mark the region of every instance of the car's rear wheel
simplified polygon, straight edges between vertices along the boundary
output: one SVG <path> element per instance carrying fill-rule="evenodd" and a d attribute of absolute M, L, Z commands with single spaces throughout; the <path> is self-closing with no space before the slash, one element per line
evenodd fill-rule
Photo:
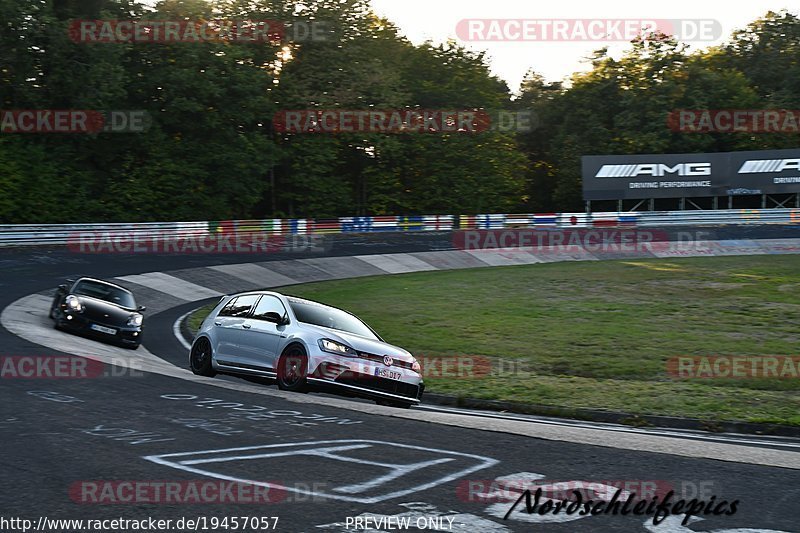
<path fill-rule="evenodd" d="M 210 342 L 204 337 L 200 337 L 193 345 L 190 352 L 190 368 L 194 374 L 210 377 L 216 376 L 216 372 L 213 368 L 212 363 L 212 348 Z"/>
<path fill-rule="evenodd" d="M 294 344 L 286 348 L 279 359 L 277 367 L 277 382 L 280 389 L 295 392 L 305 392 L 307 388 L 308 358 L 306 352 L 302 346 Z"/>

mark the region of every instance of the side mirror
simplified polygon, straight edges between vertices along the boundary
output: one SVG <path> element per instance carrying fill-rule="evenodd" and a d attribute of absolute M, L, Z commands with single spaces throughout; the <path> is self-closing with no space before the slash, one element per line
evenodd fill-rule
<path fill-rule="evenodd" d="M 283 321 L 283 317 L 279 314 L 275 312 L 268 312 L 263 315 L 264 319 L 269 322 L 274 323 L 278 325 L 282 325 Z"/>
<path fill-rule="evenodd" d="M 146 311 L 146 307 L 141 305 L 140 304 L 137 309 L 138 312 L 142 312 Z"/>
<path fill-rule="evenodd" d="M 58 286 L 58 290 L 61 292 L 66 292 L 68 288 L 69 287 L 65 284 L 61 284 Z"/>

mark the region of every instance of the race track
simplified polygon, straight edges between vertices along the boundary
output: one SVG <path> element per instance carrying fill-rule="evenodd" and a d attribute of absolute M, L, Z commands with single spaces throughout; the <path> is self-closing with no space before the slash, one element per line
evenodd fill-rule
<path fill-rule="evenodd" d="M 252 256 L 90 256 L 59 250 L 5 250 L 0 253 L 2 299 L 0 340 L 3 357 L 89 357 L 88 376 L 82 379 L 33 379 L 4 376 L 2 389 L 4 452 L 1 462 L 5 487 L 0 497 L 3 507 L 37 524 L 40 518 L 197 520 L 214 530 L 211 520 L 227 517 L 278 517 L 276 531 L 392 531 L 400 520 L 410 520 L 410 531 L 602 531 L 715 532 L 800 531 L 796 515 L 800 461 L 800 440 L 648 430 L 517 416 L 490 415 L 429 407 L 401 410 L 320 394 L 298 395 L 235 378 L 201 379 L 186 370 L 187 351 L 173 331 L 179 317 L 222 293 L 324 279 L 527 262 L 521 255 L 480 256 L 447 249 L 447 237 L 432 235 L 421 240 L 387 244 L 371 239 L 344 241 L 323 257 L 278 255 L 255 263 Z M 680 514 L 654 526 L 651 516 L 601 514 L 594 516 L 513 513 L 505 520 L 522 480 L 551 483 L 556 494 L 581 484 L 620 485 L 661 494 L 674 489 L 675 499 L 740 500 L 734 515 L 707 514 L 683 527 Z M 133 352 L 55 331 L 46 316 L 51 290 L 66 278 L 80 275 L 120 279 L 148 309 L 146 335 L 143 347 Z M 189 488 L 210 483 L 217 489 L 233 484 L 241 491 L 188 498 Z M 160 483 L 177 489 L 168 495 L 153 496 Z M 43 524 L 42 531 L 69 531 Z"/>

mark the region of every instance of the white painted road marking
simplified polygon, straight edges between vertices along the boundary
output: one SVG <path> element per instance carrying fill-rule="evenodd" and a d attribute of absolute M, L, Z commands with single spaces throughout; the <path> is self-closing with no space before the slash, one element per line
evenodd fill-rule
<path fill-rule="evenodd" d="M 653 525 L 652 521 L 645 522 L 644 527 L 648 532 L 655 533 L 791 533 L 786 531 L 766 529 L 744 528 L 722 529 L 717 529 L 710 531 L 706 530 L 700 531 L 682 525 L 683 515 L 671 515 L 664 519 L 665 520 L 657 525 Z M 690 517 L 689 523 L 691 524 L 705 520 L 702 517 Z"/>
<path fill-rule="evenodd" d="M 361 503 L 374 503 L 422 491 L 460 478 L 469 474 L 496 465 L 498 461 L 488 457 L 452 451 L 381 441 L 356 439 L 352 440 L 330 440 L 175 453 L 143 457 L 153 462 L 174 468 L 214 478 L 284 490 L 307 495 Z M 240 478 L 218 470 L 205 470 L 197 466 L 242 461 L 267 461 L 267 468 L 259 466 L 255 470 L 275 472 L 276 477 L 280 475 L 280 467 L 288 467 L 286 457 L 306 461 L 311 458 L 328 460 L 334 464 L 338 462 L 354 463 L 374 468 L 383 468 L 387 473 L 353 483 L 336 487 L 327 492 L 307 490 L 292 486 Z M 369 451 L 370 457 L 393 457 L 407 450 L 434 456 L 429 460 L 410 463 L 394 463 L 373 461 L 346 452 Z M 339 468 L 334 470 L 341 475 L 341 482 L 352 481 L 357 473 L 351 469 Z M 433 471 L 420 483 L 421 473 L 429 469 Z M 411 473 L 417 481 L 406 481 Z M 403 486 L 398 490 L 391 490 L 398 486 Z M 282 461 L 269 461 L 278 458 Z"/>
<path fill-rule="evenodd" d="M 181 331 L 181 324 L 186 317 L 196 311 L 196 309 L 186 313 L 182 315 L 174 322 L 173 327 L 173 333 L 175 337 L 187 351 L 191 350 L 191 344 L 184 337 Z"/>
<path fill-rule="evenodd" d="M 393 254 L 365 255 L 354 256 L 390 274 L 437 270 L 436 267 L 418 258 L 406 253 L 397 253 Z"/>
<path fill-rule="evenodd" d="M 121 281 L 133 283 L 147 287 L 170 295 L 176 298 L 188 301 L 195 301 L 223 295 L 221 293 L 200 285 L 195 284 L 165 273 L 157 272 L 146 273 L 146 274 L 123 276 L 114 278 Z"/>
<path fill-rule="evenodd" d="M 242 264 L 220 265 L 206 267 L 227 275 L 232 276 L 252 283 L 254 286 L 259 285 L 263 287 L 276 287 L 286 285 L 297 284 L 296 280 L 262 266 L 251 263 L 246 263 Z"/>

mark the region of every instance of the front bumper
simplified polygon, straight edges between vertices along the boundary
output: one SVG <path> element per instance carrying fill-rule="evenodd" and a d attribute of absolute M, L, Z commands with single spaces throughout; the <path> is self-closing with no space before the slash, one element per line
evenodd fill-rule
<path fill-rule="evenodd" d="M 141 343 L 142 331 L 142 326 L 121 326 L 105 323 L 85 317 L 82 313 L 75 313 L 64 310 L 59 321 L 60 326 L 65 329 L 90 337 L 111 342 L 115 342 L 126 345 L 137 345 Z M 115 330 L 113 334 L 108 332 L 99 331 L 92 328 L 93 325 Z"/>
<path fill-rule="evenodd" d="M 319 356 L 316 361 L 310 361 L 308 382 L 316 386 L 336 388 L 343 392 L 374 399 L 401 401 L 415 404 L 419 404 L 424 390 L 424 384 L 420 375 L 409 369 L 379 364 L 354 358 L 339 357 L 334 355 Z M 391 376 L 387 377 L 376 375 L 376 371 Z"/>

